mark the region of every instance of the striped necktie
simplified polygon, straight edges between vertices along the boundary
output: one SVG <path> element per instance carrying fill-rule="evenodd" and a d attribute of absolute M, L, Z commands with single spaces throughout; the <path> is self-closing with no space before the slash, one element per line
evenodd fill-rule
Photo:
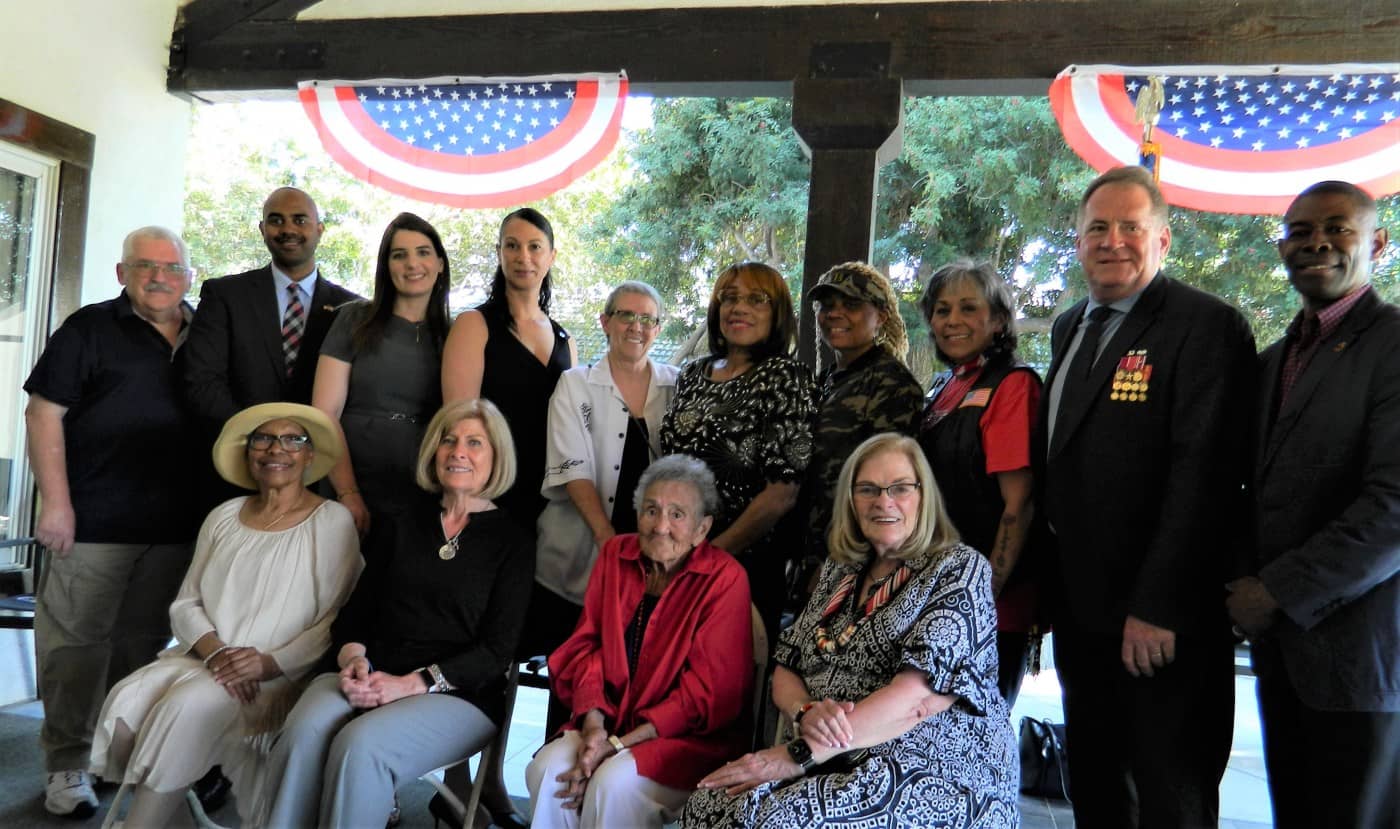
<path fill-rule="evenodd" d="M 304 332 L 306 319 L 305 309 L 300 298 L 300 290 L 296 284 L 290 284 L 288 288 L 288 303 L 283 317 L 281 332 L 283 340 L 283 350 L 287 377 L 291 376 L 294 370 Z"/>

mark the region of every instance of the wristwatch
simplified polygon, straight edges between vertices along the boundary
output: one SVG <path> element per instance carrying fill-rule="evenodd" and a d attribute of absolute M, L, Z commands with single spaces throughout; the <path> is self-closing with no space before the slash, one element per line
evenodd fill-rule
<path fill-rule="evenodd" d="M 813 757 L 812 751 L 805 739 L 799 738 L 793 740 L 786 744 L 786 749 L 793 761 L 799 764 L 805 773 L 817 764 Z"/>

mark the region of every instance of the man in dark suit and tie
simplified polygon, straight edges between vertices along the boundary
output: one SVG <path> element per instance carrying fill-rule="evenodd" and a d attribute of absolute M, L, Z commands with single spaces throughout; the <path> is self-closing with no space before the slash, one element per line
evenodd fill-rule
<path fill-rule="evenodd" d="M 315 254 L 323 229 L 314 200 L 301 190 L 285 187 L 274 191 L 265 202 L 259 227 L 272 259 L 271 264 L 256 270 L 206 281 L 201 287 L 201 299 L 182 355 L 185 398 L 188 406 L 203 420 L 212 440 L 225 421 L 237 411 L 257 403 L 283 401 L 309 404 L 320 347 L 333 319 L 335 308 L 358 297 L 318 273 Z"/>
<path fill-rule="evenodd" d="M 1063 694 L 1076 825 L 1083 829 L 1139 827 L 1216 827 L 1219 783 L 1228 758 L 1233 720 L 1232 644 L 1221 604 L 1246 468 L 1245 438 L 1254 354 L 1253 337 L 1241 314 L 1223 301 L 1158 273 L 1171 241 L 1166 204 L 1147 170 L 1130 166 L 1105 172 L 1085 191 L 1077 221 L 1077 252 L 1090 294 L 1055 320 L 1041 435 L 1043 506 L 1057 537 L 1059 607 L 1054 621 L 1055 659 Z"/>
<path fill-rule="evenodd" d="M 1348 182 L 1327 181 L 1306 189 L 1287 210 L 1278 251 L 1303 306 L 1285 336 L 1262 353 L 1257 446 L 1253 482 L 1255 546 L 1247 577 L 1231 583 L 1227 605 L 1232 619 L 1251 638 L 1271 798 L 1277 827 L 1391 827 L 1400 825 L 1400 544 L 1400 308 L 1381 299 L 1370 285 L 1371 269 L 1388 244 L 1372 198 Z"/>

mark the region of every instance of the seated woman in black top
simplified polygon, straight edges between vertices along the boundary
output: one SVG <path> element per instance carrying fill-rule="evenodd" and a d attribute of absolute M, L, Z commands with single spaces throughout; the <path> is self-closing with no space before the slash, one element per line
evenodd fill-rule
<path fill-rule="evenodd" d="M 280 784 L 268 826 L 383 826 L 391 811 L 395 784 L 475 753 L 492 738 L 501 724 L 505 670 L 513 655 L 530 593 L 535 553 L 522 531 L 490 502 L 513 483 L 515 456 L 508 426 L 497 408 L 487 400 L 466 400 L 443 407 L 430 422 L 419 455 L 417 477 L 420 487 L 442 495 L 422 499 L 388 520 L 373 525 L 365 544 L 367 571 L 332 630 L 336 672 L 317 677 L 293 709 L 273 750 L 267 774 Z"/>

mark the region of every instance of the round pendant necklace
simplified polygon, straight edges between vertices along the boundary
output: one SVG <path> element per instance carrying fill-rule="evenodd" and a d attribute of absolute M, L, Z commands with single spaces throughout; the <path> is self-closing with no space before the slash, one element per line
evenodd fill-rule
<path fill-rule="evenodd" d="M 454 559 L 458 552 L 460 535 L 466 524 L 455 534 L 451 536 L 447 536 L 446 523 L 446 514 L 444 513 L 440 519 L 443 528 L 443 532 L 446 542 L 439 548 L 438 552 L 439 558 L 445 561 Z"/>

